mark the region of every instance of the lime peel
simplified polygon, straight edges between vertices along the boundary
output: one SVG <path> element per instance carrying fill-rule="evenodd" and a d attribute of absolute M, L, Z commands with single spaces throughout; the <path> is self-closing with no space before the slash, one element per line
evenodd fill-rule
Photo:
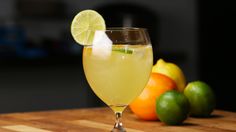
<path fill-rule="evenodd" d="M 134 51 L 130 49 L 120 48 L 113 48 L 112 51 L 116 51 L 121 52 L 127 54 L 132 54 L 133 52 Z"/>

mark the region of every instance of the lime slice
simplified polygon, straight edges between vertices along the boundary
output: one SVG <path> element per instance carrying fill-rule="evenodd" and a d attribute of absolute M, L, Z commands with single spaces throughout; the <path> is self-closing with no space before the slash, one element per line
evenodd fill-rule
<path fill-rule="evenodd" d="M 79 12 L 74 18 L 71 25 L 71 33 L 73 37 L 76 42 L 82 45 L 91 45 L 93 41 L 95 31 L 98 30 L 104 30 L 106 29 L 105 22 L 103 18 L 100 14 L 93 10 L 86 10 Z"/>

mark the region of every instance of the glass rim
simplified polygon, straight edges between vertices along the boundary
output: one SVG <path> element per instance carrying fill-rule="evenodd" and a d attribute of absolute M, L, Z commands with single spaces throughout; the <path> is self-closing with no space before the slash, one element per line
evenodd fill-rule
<path fill-rule="evenodd" d="M 108 27 L 104 30 L 94 30 L 97 31 L 139 31 L 140 30 L 147 31 L 147 28 L 133 27 Z"/>

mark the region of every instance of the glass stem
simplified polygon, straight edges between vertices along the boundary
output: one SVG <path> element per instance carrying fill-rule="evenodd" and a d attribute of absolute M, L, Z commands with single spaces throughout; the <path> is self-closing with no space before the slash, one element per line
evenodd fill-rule
<path fill-rule="evenodd" d="M 126 132 L 126 131 L 123 126 L 121 121 L 122 113 L 123 112 L 115 112 L 116 120 L 114 127 L 111 132 Z"/>

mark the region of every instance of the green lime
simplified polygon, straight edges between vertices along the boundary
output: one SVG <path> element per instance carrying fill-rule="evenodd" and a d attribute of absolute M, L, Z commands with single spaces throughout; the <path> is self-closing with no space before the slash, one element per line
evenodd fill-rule
<path fill-rule="evenodd" d="M 104 30 L 106 29 L 105 22 L 103 18 L 100 14 L 93 10 L 86 10 L 79 12 L 74 18 L 71 25 L 71 33 L 73 37 L 76 42 L 82 45 L 91 45 L 93 41 L 94 35 L 96 30 Z"/>
<path fill-rule="evenodd" d="M 171 90 L 161 95 L 156 101 L 156 112 L 160 120 L 165 123 L 169 125 L 178 125 L 182 123 L 188 116 L 189 110 L 189 104 L 188 100 L 185 96 L 185 95 L 181 93 L 174 90 Z"/>
<path fill-rule="evenodd" d="M 195 82 L 190 82 L 187 86 L 184 91 L 185 96 L 187 97 L 190 103 L 190 114 L 191 116 L 206 117 L 210 115 L 214 109 L 216 103 L 214 94 L 210 86 L 203 82 L 199 81 L 193 81 Z"/>

